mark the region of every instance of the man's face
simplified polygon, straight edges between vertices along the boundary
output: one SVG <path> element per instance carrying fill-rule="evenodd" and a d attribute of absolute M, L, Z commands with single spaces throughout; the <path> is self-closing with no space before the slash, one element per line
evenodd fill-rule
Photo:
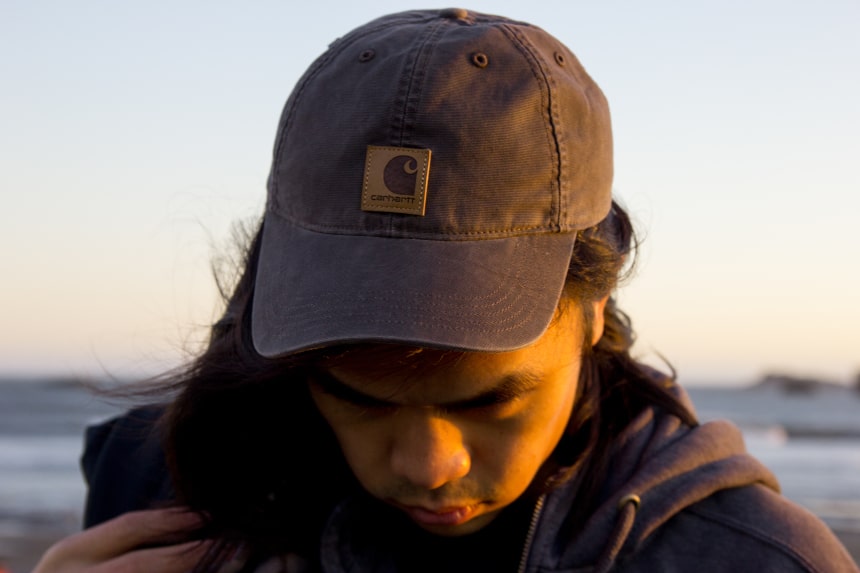
<path fill-rule="evenodd" d="M 540 340 L 523 349 L 501 353 L 465 353 L 454 359 L 433 360 L 438 351 L 423 350 L 419 355 L 420 368 L 409 368 L 404 348 L 397 366 L 380 365 L 380 352 L 352 353 L 311 383 L 311 393 L 320 411 L 334 431 L 349 465 L 364 488 L 377 499 L 400 509 L 420 527 L 432 533 L 450 536 L 467 534 L 483 528 L 525 491 L 562 436 L 573 406 L 581 360 L 582 330 L 580 312 L 572 307 L 557 318 Z"/>

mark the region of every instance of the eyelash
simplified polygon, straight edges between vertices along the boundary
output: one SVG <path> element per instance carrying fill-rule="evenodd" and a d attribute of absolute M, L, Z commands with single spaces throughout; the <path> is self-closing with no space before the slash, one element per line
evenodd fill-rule
<path fill-rule="evenodd" d="M 476 400 L 458 409 L 467 410 L 477 410 L 494 408 L 511 404 L 519 400 L 521 396 L 519 395 L 494 394 L 489 396 Z"/>
<path fill-rule="evenodd" d="M 377 412 L 392 411 L 397 408 L 397 405 L 374 400 L 372 399 L 367 399 L 365 400 L 335 395 L 333 396 L 339 400 L 357 408 Z"/>
<path fill-rule="evenodd" d="M 395 411 L 399 406 L 395 404 L 389 403 L 360 395 L 354 395 L 338 391 L 337 387 L 333 388 L 318 378 L 317 383 L 324 392 L 339 401 L 349 405 L 368 414 L 381 415 Z M 499 392 L 453 407 L 437 407 L 438 411 L 443 414 L 448 414 L 462 412 L 484 412 L 489 413 L 493 410 L 509 406 L 520 400 L 524 394 L 518 393 L 510 393 Z"/>
<path fill-rule="evenodd" d="M 437 407 L 437 411 L 442 415 L 446 415 L 458 413 L 493 413 L 493 411 L 512 405 L 520 399 L 520 395 L 514 396 L 497 395 L 485 398 L 462 406 L 450 407 Z M 360 410 L 364 413 L 378 415 L 383 415 L 395 411 L 399 406 L 395 404 L 390 404 L 373 400 L 355 400 L 338 396 L 334 396 L 338 399 Z"/>

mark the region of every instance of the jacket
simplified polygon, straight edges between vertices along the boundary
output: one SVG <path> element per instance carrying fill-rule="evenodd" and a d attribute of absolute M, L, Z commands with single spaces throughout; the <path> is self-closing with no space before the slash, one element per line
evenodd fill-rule
<path fill-rule="evenodd" d="M 523 542 L 517 571 L 524 573 L 621 573 L 713 571 L 770 573 L 811 572 L 859 572 L 857 565 L 828 527 L 811 513 L 781 496 L 778 484 L 771 472 L 746 452 L 740 431 L 729 422 L 715 421 L 689 429 L 676 418 L 648 409 L 637 417 L 617 439 L 598 506 L 577 535 L 568 535 L 565 520 L 577 500 L 576 480 L 537 498 Z M 82 464 L 90 487 L 86 513 L 87 527 L 131 509 L 139 509 L 171 497 L 159 450 L 140 438 L 139 426 L 154 417 L 153 410 L 137 411 L 90 430 Z M 367 531 L 367 514 L 355 499 L 346 500 L 334 509 L 320 540 L 320 563 L 324 573 L 395 571 L 384 536 L 376 536 L 377 543 L 367 543 L 358 532 Z M 107 482 L 124 484 L 121 491 L 108 487 Z M 139 471 L 142 463 L 149 471 Z"/>

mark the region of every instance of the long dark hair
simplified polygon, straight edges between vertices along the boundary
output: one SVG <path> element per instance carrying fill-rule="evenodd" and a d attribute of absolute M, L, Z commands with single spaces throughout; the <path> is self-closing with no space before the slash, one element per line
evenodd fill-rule
<path fill-rule="evenodd" d="M 592 346 L 590 340 L 582 341 L 583 354 L 576 400 L 565 435 L 557 453 L 565 470 L 557 475 L 552 487 L 576 476 L 579 480 L 578 502 L 567 520 L 573 534 L 600 501 L 599 493 L 615 439 L 630 422 L 646 408 L 652 407 L 679 418 L 683 423 L 691 427 L 698 424 L 695 415 L 686 407 L 672 390 L 675 385 L 674 369 L 667 375 L 636 361 L 630 353 L 636 338 L 630 317 L 619 308 L 614 297 L 610 295 L 603 312 L 604 330 L 598 342 Z M 630 218 L 621 206 L 614 202 L 610 213 L 601 223 L 578 234 L 566 281 L 565 297 L 578 303 L 584 314 L 584 336 L 591 337 L 592 306 L 587 303 L 599 300 L 613 292 L 620 281 L 633 271 L 638 242 Z"/>
<path fill-rule="evenodd" d="M 318 361 L 330 355 L 324 351 L 271 360 L 256 354 L 250 338 L 250 314 L 261 234 L 258 230 L 247 249 L 240 276 L 228 298 L 225 316 L 213 326 L 209 345 L 199 358 L 173 380 L 172 388 L 179 392 L 164 414 L 165 451 L 179 502 L 205 514 L 209 522 L 204 533 L 220 540 L 199 570 L 211 569 L 241 543 L 251 557 L 292 552 L 312 556 L 323 523 L 336 501 L 358 487 L 340 452 L 336 439 L 313 405 L 305 382 Z M 636 415 L 651 406 L 676 416 L 690 426 L 697 420 L 670 391 L 674 376 L 660 374 L 634 360 L 630 352 L 634 339 L 631 322 L 610 296 L 604 310 L 604 334 L 595 346 L 586 340 L 575 408 L 554 462 L 567 468 L 543 487 L 552 488 L 576 475 L 583 500 L 596 500 L 614 439 Z M 610 214 L 600 224 L 578 233 L 562 303 L 572 301 L 585 311 L 586 332 L 591 333 L 590 303 L 610 295 L 632 264 L 637 243 L 630 219 L 620 206 L 614 203 Z M 578 505 L 575 522 L 582 522 L 592 509 L 587 502 Z"/>

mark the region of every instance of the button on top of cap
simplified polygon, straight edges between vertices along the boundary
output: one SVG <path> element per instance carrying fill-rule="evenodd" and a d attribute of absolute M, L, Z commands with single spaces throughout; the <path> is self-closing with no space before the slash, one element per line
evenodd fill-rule
<path fill-rule="evenodd" d="M 469 14 L 467 10 L 462 8 L 448 8 L 440 11 L 440 16 L 444 18 L 466 20 Z"/>

